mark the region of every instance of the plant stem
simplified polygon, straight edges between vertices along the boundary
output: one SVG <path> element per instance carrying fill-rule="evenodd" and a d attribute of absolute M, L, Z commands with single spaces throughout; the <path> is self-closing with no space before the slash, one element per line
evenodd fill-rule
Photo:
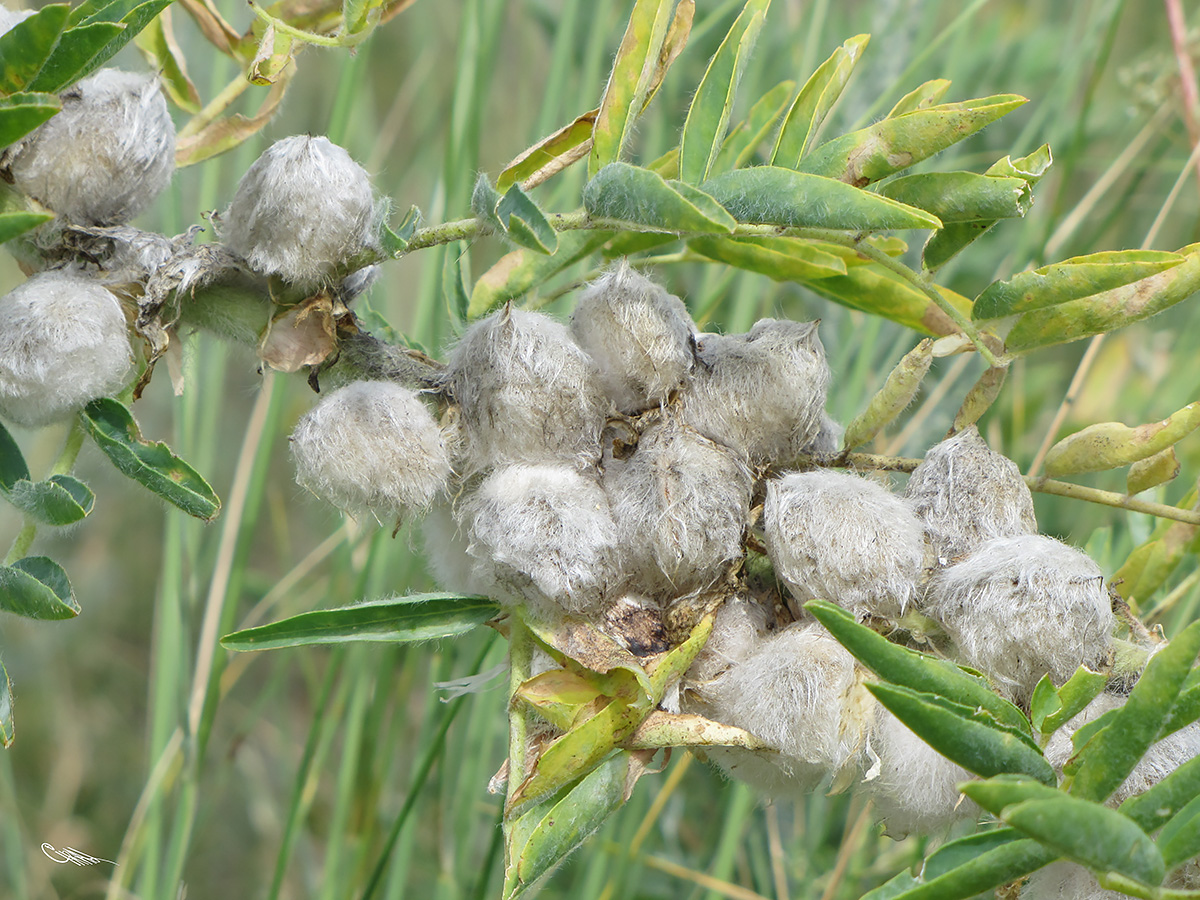
<path fill-rule="evenodd" d="M 295 28 L 284 21 L 273 17 L 252 0 L 248 3 L 254 15 L 268 25 L 274 27 L 276 31 L 286 34 L 302 42 L 327 47 L 344 47 L 351 46 L 367 36 L 370 32 L 364 32 L 356 41 L 349 36 L 329 36 L 321 35 Z"/>
<path fill-rule="evenodd" d="M 524 779 L 528 752 L 528 720 L 524 705 L 516 701 L 516 691 L 530 676 L 534 644 L 531 631 L 516 615 L 510 619 L 509 647 L 510 673 L 508 700 L 509 734 L 508 774 L 505 805 L 506 811 Z M 518 886 L 516 866 L 520 847 L 512 847 L 513 825 L 519 820 L 509 819 L 506 813 L 504 820 L 505 854 L 503 896 L 508 898 Z"/>
<path fill-rule="evenodd" d="M 68 432 L 63 448 L 47 476 L 69 474 L 73 468 L 81 448 L 85 434 L 80 418 L 76 416 Z M 22 528 L 15 538 L 4 560 L 4 565 L 10 565 L 25 556 L 35 540 L 38 529 L 37 521 L 26 515 Z"/>

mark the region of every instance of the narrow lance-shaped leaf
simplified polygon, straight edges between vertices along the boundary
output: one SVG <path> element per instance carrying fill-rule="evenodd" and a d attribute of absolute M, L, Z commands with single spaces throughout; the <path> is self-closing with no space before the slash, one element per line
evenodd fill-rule
<path fill-rule="evenodd" d="M 506 191 L 511 185 L 520 183 L 529 188 L 541 183 L 587 155 L 592 145 L 592 135 L 599 108 L 583 114 L 567 125 L 528 148 L 507 164 L 498 177 L 496 186 L 499 191 Z"/>
<path fill-rule="evenodd" d="M 496 617 L 500 611 L 499 605 L 487 598 L 445 593 L 430 593 L 398 598 L 389 598 L 332 609 L 310 611 L 272 623 L 232 633 L 222 638 L 222 645 L 228 649 L 242 651 L 361 641 L 384 642 L 409 642 L 431 640 L 463 634 Z"/>
<path fill-rule="evenodd" d="M 1187 257 L 1177 253 L 1148 250 L 1106 251 L 1066 260 L 1034 270 L 1020 273 L 1006 281 L 998 281 L 989 286 L 976 300 L 973 317 L 980 320 L 1027 312 L 1095 296 L 1169 270 L 1184 263 Z"/>
<path fill-rule="evenodd" d="M 857 62 L 870 39 L 870 35 L 861 34 L 848 39 L 809 77 L 789 110 L 779 133 L 771 158 L 771 164 L 791 169 L 796 168 L 811 146 L 824 120 L 840 96 Z"/>
<path fill-rule="evenodd" d="M 754 103 L 745 119 L 732 128 L 723 142 L 717 158 L 710 169 L 710 175 L 745 166 L 750 160 L 784 113 L 796 83 L 785 80 L 767 92 Z"/>
<path fill-rule="evenodd" d="M 15 727 L 13 714 L 12 693 L 11 681 L 1 659 L 0 661 L 0 748 L 6 749 L 10 747 L 15 738 Z"/>
<path fill-rule="evenodd" d="M 150 443 L 143 440 L 140 431 L 129 410 L 115 399 L 103 398 L 92 402 L 82 411 L 82 421 L 90 436 L 121 472 L 189 514 L 209 521 L 220 511 L 220 501 L 206 481 L 189 465 L 170 451 L 165 442 Z"/>
<path fill-rule="evenodd" d="M 79 70 L 74 73 L 70 80 L 73 81 L 91 74 L 105 64 L 131 41 L 165 9 L 175 0 L 149 0 L 134 7 L 120 19 L 120 24 L 125 27 L 115 36 Z M 61 85 L 57 88 L 43 86 L 38 89 L 46 90 L 61 89 Z M 60 50 L 67 36 L 64 34 L 64 41 L 60 41 Z"/>
<path fill-rule="evenodd" d="M 1021 217 L 1028 211 L 1030 199 L 1029 186 L 1023 179 L 1012 177 L 997 177 L 967 172 L 920 173 L 902 177 L 881 186 L 879 193 L 904 204 L 928 211 L 945 223 L 992 221 L 1003 218 Z"/>
<path fill-rule="evenodd" d="M 171 10 L 167 9 L 135 38 L 135 44 L 156 70 L 161 73 L 161 84 L 173 103 L 189 114 L 198 113 L 201 105 L 199 93 L 187 72 L 185 57 L 175 38 L 172 23 Z"/>
<path fill-rule="evenodd" d="M 406 251 L 412 236 L 422 221 L 422 215 L 418 207 L 412 205 L 408 211 L 397 229 L 393 230 L 384 222 L 381 227 L 380 241 L 384 252 L 393 257 L 398 257 Z"/>
<path fill-rule="evenodd" d="M 0 421 L 0 489 L 7 491 L 20 480 L 29 480 L 31 476 L 26 462 L 17 443 L 5 426 Z"/>
<path fill-rule="evenodd" d="M 680 146 L 680 180 L 696 185 L 707 179 L 724 140 L 736 92 L 743 72 L 763 23 L 771 0 L 747 0 L 746 4 L 726 35 L 713 57 L 695 93 L 684 125 Z"/>
<path fill-rule="evenodd" d="M 23 91 L 33 81 L 58 42 L 70 12 L 69 4 L 53 4 L 44 7 L 0 36 L 0 93 L 11 94 Z"/>
<path fill-rule="evenodd" d="M 1188 803 L 1170 820 L 1164 825 L 1157 839 L 1157 844 L 1162 854 L 1166 867 L 1170 869 L 1200 853 L 1200 796 L 1196 796 Z"/>
<path fill-rule="evenodd" d="M 0 609 L 25 617 L 36 619 L 55 620 L 71 618 L 79 614 L 80 610 L 66 573 L 52 558 L 40 557 L 24 557 L 8 566 L 0 566 Z"/>
<path fill-rule="evenodd" d="M 980 707 L 990 713 L 998 722 L 1027 731 L 1030 725 L 1020 710 L 993 692 L 983 679 L 968 674 L 952 663 L 912 651 L 894 644 L 881 635 L 855 621 L 852 615 L 828 601 L 813 600 L 804 605 L 832 635 L 861 662 L 883 679 L 916 691 L 940 695 L 970 708 Z"/>
<path fill-rule="evenodd" d="M 882 704 L 923 740 L 940 753 L 966 770 L 985 778 L 1004 773 L 1027 774 L 1048 785 L 1057 782 L 1054 770 L 1024 731 L 987 721 L 970 707 L 948 701 L 935 695 L 886 684 L 868 684 L 868 689 Z"/>
<path fill-rule="evenodd" d="M 740 222 L 798 227 L 813 227 L 857 231 L 874 231 L 917 228 L 940 228 L 942 223 L 935 216 L 920 210 L 828 178 L 800 173 L 773 166 L 760 166 L 726 172 L 706 181 L 701 188 L 714 198 Z"/>
<path fill-rule="evenodd" d="M 106 47 L 122 36 L 126 27 L 118 22 L 96 21 L 89 24 L 71 27 L 64 32 L 50 57 L 44 63 L 37 76 L 28 86 L 29 90 L 56 93 L 83 77 L 84 71 L 91 61 L 104 52 Z"/>
<path fill-rule="evenodd" d="M 965 900 L 1016 880 L 1041 868 L 1056 859 L 1058 854 L 1042 846 L 1038 842 L 1026 838 L 1008 842 L 982 852 L 973 859 L 900 893 L 881 896 L 879 900 L 949 900 Z M 877 900 L 873 893 L 865 896 L 862 900 Z"/>
<path fill-rule="evenodd" d="M 580 260 L 600 249 L 614 234 L 610 231 L 578 231 L 559 234 L 557 251 L 550 256 L 524 248 L 506 254 L 476 280 L 471 293 L 467 313 L 469 319 L 476 319 L 505 303 L 535 289 Z"/>
<path fill-rule="evenodd" d="M 1161 421 L 1133 427 L 1116 422 L 1100 423 L 1087 427 L 1055 444 L 1046 456 L 1045 472 L 1051 477 L 1118 468 L 1152 456 L 1170 447 L 1200 426 L 1200 401 L 1196 401 Z"/>
<path fill-rule="evenodd" d="M 799 162 L 798 170 L 837 179 L 860 187 L 902 170 L 951 146 L 1027 102 L 1026 98 L 1008 93 L 958 103 L 944 104 L 914 111 L 897 117 L 882 120 L 864 129 L 841 136 L 821 145 Z"/>
<path fill-rule="evenodd" d="M 654 85 L 656 67 L 667 38 L 675 7 L 675 0 L 636 0 L 627 28 L 613 65 L 594 127 L 592 148 L 589 161 L 589 177 L 593 177 L 605 166 L 618 160 L 636 118 Z"/>
<path fill-rule="evenodd" d="M 1188 761 L 1143 793 L 1129 798 L 1120 805 L 1119 811 L 1131 819 L 1145 832 L 1150 833 L 1161 827 L 1187 805 L 1200 795 L 1200 755 Z"/>
<path fill-rule="evenodd" d="M 912 402 L 932 361 L 933 341 L 925 338 L 912 350 L 906 354 L 888 376 L 882 388 L 872 397 L 867 406 L 846 428 L 843 445 L 847 449 L 865 444 L 871 440 L 891 422 Z"/>
<path fill-rule="evenodd" d="M 1151 456 L 1133 463 L 1127 475 L 1127 493 L 1131 496 L 1169 482 L 1178 476 L 1182 468 L 1174 447 L 1174 445 Z"/>
<path fill-rule="evenodd" d="M 1183 263 L 1129 284 L 1043 309 L 1021 314 L 1006 338 L 1006 349 L 1013 353 L 1024 353 L 1037 348 L 1076 340 L 1111 331 L 1150 317 L 1186 299 L 1200 289 L 1200 244 L 1191 244 L 1177 252 L 1187 258 Z"/>
<path fill-rule="evenodd" d="M 1105 674 L 1093 671 L 1081 666 L 1063 686 L 1057 690 L 1058 708 L 1047 711 L 1039 723 L 1035 721 L 1035 729 L 1043 734 L 1051 734 L 1081 712 L 1093 700 L 1103 691 L 1107 681 Z"/>
<path fill-rule="evenodd" d="M 44 93 L 17 93 L 7 97 L 0 97 L 0 146 L 7 146 L 17 141 L 49 119 L 59 111 L 61 104 L 59 99 L 56 95 Z"/>
<path fill-rule="evenodd" d="M 767 276 L 777 281 L 793 281 L 802 282 L 846 274 L 847 266 L 845 260 L 822 249 L 807 239 L 784 237 L 709 237 L 692 238 L 688 243 L 690 249 L 710 259 Z"/>
<path fill-rule="evenodd" d="M 547 255 L 553 254 L 557 247 L 558 235 L 543 212 L 518 184 L 512 184 L 496 206 L 496 215 L 510 238 L 519 245 Z"/>
<path fill-rule="evenodd" d="M 12 212 L 8 213 L 0 213 L 0 244 L 9 241 L 53 219 L 55 215 L 48 213 L 24 212 Z"/>
<path fill-rule="evenodd" d="M 667 181 L 650 170 L 616 162 L 605 167 L 585 186 L 583 198 L 585 208 L 592 218 L 615 220 L 646 230 L 669 231 L 730 232 L 736 224 L 735 220 L 717 201 L 701 190 L 678 181 Z"/>
<path fill-rule="evenodd" d="M 1158 738 L 1159 732 L 1200 651 L 1200 621 L 1185 628 L 1153 657 L 1125 703 L 1116 713 L 1109 725 L 1093 738 L 1081 752 L 1070 792 L 1083 799 L 1103 801 L 1122 783 L 1148 749 Z"/>
<path fill-rule="evenodd" d="M 936 104 L 943 98 L 952 82 L 946 79 L 933 79 L 922 84 L 900 98 L 889 112 L 885 118 L 894 118 L 920 109 L 924 109 Z"/>
<path fill-rule="evenodd" d="M 1158 739 L 1160 740 L 1168 736 L 1200 719 L 1200 670 L 1194 668 L 1184 683 L 1171 710 L 1160 729 Z"/>

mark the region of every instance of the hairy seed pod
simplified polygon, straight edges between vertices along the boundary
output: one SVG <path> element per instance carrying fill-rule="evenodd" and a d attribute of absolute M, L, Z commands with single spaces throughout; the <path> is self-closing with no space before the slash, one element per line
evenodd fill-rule
<path fill-rule="evenodd" d="M 8 164 L 15 187 L 73 223 L 89 225 L 124 224 L 146 208 L 167 187 L 174 171 L 175 130 L 156 77 L 104 68 L 63 93 L 61 111 L 8 151 Z"/>
<path fill-rule="evenodd" d="M 870 767 L 864 779 L 864 788 L 873 799 L 877 817 L 884 823 L 888 834 L 897 838 L 913 833 L 929 834 L 942 831 L 958 820 L 978 817 L 980 809 L 958 791 L 957 784 L 972 778 L 971 774 L 942 756 L 881 705 L 877 705 L 867 753 Z"/>
<path fill-rule="evenodd" d="M 227 247 L 247 260 L 253 269 L 265 275 L 277 275 L 289 282 L 308 289 L 320 285 L 355 256 L 375 246 L 383 207 L 376 203 L 368 175 L 344 149 L 323 137 L 299 135 L 278 140 L 255 161 L 240 180 L 235 196 L 222 217 L 221 235 Z"/>
<path fill-rule="evenodd" d="M 451 502 L 446 499 L 433 504 L 422 519 L 421 528 L 425 562 L 436 583 L 441 590 L 463 594 L 489 596 L 496 592 L 497 585 L 483 577 L 476 570 L 473 557 L 469 554 L 467 536 L 457 520 Z"/>
<path fill-rule="evenodd" d="M 660 404 L 683 385 L 694 365 L 695 327 L 682 301 L 622 261 L 589 285 L 580 298 L 572 315 L 570 329 L 575 340 L 598 364 L 602 387 L 620 412 L 633 413 Z"/>
<path fill-rule="evenodd" d="M 754 463 L 788 464 L 819 433 L 830 374 L 815 322 L 801 323 L 763 318 L 745 335 L 703 335 L 698 346 L 699 363 L 690 387 L 683 394 L 684 420 L 703 435 L 745 454 Z"/>
<path fill-rule="evenodd" d="M 1101 569 L 1085 553 L 1039 534 L 989 540 L 964 561 L 935 573 L 924 600 L 925 611 L 943 624 L 966 664 L 987 673 L 999 689 L 1018 702 L 1027 702 L 1040 677 L 1047 674 L 1056 685 L 1062 685 L 1082 664 L 1094 668 L 1102 664 L 1109 650 L 1114 620 Z"/>
<path fill-rule="evenodd" d="M 125 315 L 117 297 L 91 279 L 64 271 L 48 271 L 35 275 L 0 300 L 0 416 L 23 426 L 41 426 L 67 417 L 94 399 L 114 394 L 124 386 L 132 358 Z"/>
<path fill-rule="evenodd" d="M 924 460 L 910 476 L 905 495 L 924 524 L 935 555 L 941 565 L 974 552 L 989 539 L 1037 533 L 1037 527 L 1031 493 L 1014 462 L 989 449 L 975 427 L 971 426 L 930 449 Z"/>
<path fill-rule="evenodd" d="M 905 355 L 888 376 L 882 388 L 871 398 L 866 409 L 847 426 L 845 433 L 845 447 L 849 449 L 867 443 L 900 414 L 913 400 L 925 375 L 930 367 L 933 356 L 933 340 L 925 338 L 911 351 Z"/>
<path fill-rule="evenodd" d="M 495 465 L 516 462 L 565 462 L 586 469 L 600 458 L 600 434 L 609 406 L 599 386 L 594 362 L 576 345 L 563 325 L 544 315 L 505 307 L 469 327 L 451 353 L 446 373 L 447 385 L 460 407 L 466 440 L 467 470 L 474 473 Z"/>
<path fill-rule="evenodd" d="M 1114 808 L 1131 797 L 1141 794 L 1157 784 L 1183 764 L 1200 754 L 1200 721 L 1182 728 L 1152 745 L 1125 780 L 1105 802 Z M 1085 709 L 1052 735 L 1045 748 L 1046 758 L 1057 771 L 1061 772 L 1064 765 L 1075 752 L 1071 738 L 1080 728 L 1104 714 L 1122 707 L 1128 700 L 1128 696 L 1105 692 L 1096 697 Z"/>
<path fill-rule="evenodd" d="M 1019 895 L 1022 900 L 1127 900 L 1129 895 L 1102 888 L 1089 870 L 1082 866 L 1065 860 L 1059 860 L 1033 873 L 1022 887 Z"/>
<path fill-rule="evenodd" d="M 712 681 L 724 673 L 732 666 L 744 662 L 773 624 L 773 612 L 753 597 L 738 595 L 727 598 L 715 613 L 712 630 L 708 640 L 687 671 L 685 682 L 702 684 Z"/>
<path fill-rule="evenodd" d="M 692 708 L 713 720 L 740 727 L 778 749 L 778 754 L 760 754 L 747 751 L 709 753 L 732 776 L 770 794 L 800 795 L 812 790 L 822 779 L 855 766 L 865 740 L 865 722 L 856 713 L 855 691 L 861 691 L 853 657 L 819 625 L 795 623 L 772 636 L 764 637 L 747 657 L 711 683 L 694 686 Z"/>
<path fill-rule="evenodd" d="M 635 588 L 664 601 L 711 585 L 743 552 L 742 541 L 749 514 L 752 485 L 750 471 L 737 454 L 670 419 L 646 430 L 630 458 L 609 462 L 603 481 L 619 531 L 623 568 Z"/>
<path fill-rule="evenodd" d="M 881 485 L 858 476 L 826 470 L 790 474 L 768 481 L 763 516 L 768 552 L 778 576 L 784 581 L 798 607 L 813 598 L 830 600 L 853 612 L 856 617 L 899 617 L 914 598 L 925 563 L 924 529 L 908 505 Z"/>
<path fill-rule="evenodd" d="M 496 469 L 459 506 L 458 514 L 469 541 L 469 553 L 474 557 L 476 578 L 504 586 L 509 601 L 551 602 L 570 612 L 592 612 L 603 608 L 606 592 L 617 583 L 614 523 L 603 491 L 595 477 L 565 465 L 513 465 Z"/>
<path fill-rule="evenodd" d="M 449 455 L 436 421 L 415 392 L 392 382 L 364 381 L 352 383 L 326 396 L 298 422 L 290 440 L 299 483 L 330 503 L 357 516 L 369 512 L 385 519 L 398 517 L 408 510 L 426 508 L 445 487 L 451 472 Z"/>

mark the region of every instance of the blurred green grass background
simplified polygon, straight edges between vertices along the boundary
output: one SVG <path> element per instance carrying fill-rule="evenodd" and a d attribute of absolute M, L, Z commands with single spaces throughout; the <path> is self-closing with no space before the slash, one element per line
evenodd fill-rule
<path fill-rule="evenodd" d="M 465 898 L 499 896 L 499 801 L 485 787 L 506 756 L 503 679 L 457 703 L 434 685 L 503 664 L 504 643 L 482 632 L 439 645 L 295 650 L 228 658 L 216 649 L 211 691 L 201 678 L 214 636 L 257 619 L 433 586 L 421 560 L 419 528 L 361 531 L 293 484 L 286 435 L 314 398 L 301 377 L 260 376 L 253 353 L 200 334 L 188 340 L 185 395 L 175 399 L 163 371 L 134 409 L 148 436 L 165 440 L 211 479 L 226 507 L 211 526 L 193 522 L 125 481 L 90 447 L 79 470 L 97 492 L 97 509 L 82 526 L 40 537 L 33 550 L 59 558 L 70 574 L 84 613 L 65 623 L 0 619 L 0 646 L 15 689 L 17 742 L 0 757 L 0 897 L 173 897 L 324 898 L 359 897 L 381 857 L 387 860 L 376 897 Z M 873 41 L 824 132 L 827 137 L 870 122 L 924 79 L 951 78 L 947 101 L 1015 91 L 1033 102 L 917 170 L 983 169 L 1005 154 L 1023 155 L 1048 141 L 1057 159 L 1025 220 L 1004 222 L 963 254 L 939 280 L 968 297 L 1017 270 L 1096 250 L 1141 247 L 1175 249 L 1197 239 L 1197 186 L 1165 12 L 1155 3 L 900 0 L 842 3 L 775 1 L 741 89 L 742 107 L 784 78 L 802 79 L 848 36 L 869 31 Z M 228 155 L 179 173 L 169 196 L 140 224 L 175 234 L 227 202 L 241 173 L 270 141 L 296 132 L 327 133 L 365 164 L 399 213 L 415 202 L 431 223 L 465 216 L 476 172 L 495 173 L 526 145 L 596 105 L 631 4 L 424 0 L 384 27 L 355 54 L 307 50 L 283 110 L 258 138 Z M 926 841 L 885 838 L 850 794 L 766 805 L 684 754 L 675 754 L 662 775 L 642 780 L 629 804 L 549 882 L 542 896 L 574 898 L 853 898 L 922 857 Z M 828 409 L 843 423 L 857 412 L 917 335 L 830 304 L 797 287 L 708 264 L 662 266 L 655 273 L 711 329 L 740 331 L 765 314 L 818 319 L 834 373 Z M 1194 300 L 1106 340 L 1061 433 L 1103 420 L 1152 421 L 1198 398 L 1199 304 Z M 1028 468 L 1085 349 L 1083 342 L 1036 353 L 1015 364 L 1000 400 L 980 425 L 991 444 Z M 441 283 L 444 249 L 390 263 L 367 302 L 407 335 L 436 352 L 451 340 Z M 690 43 L 637 131 L 633 155 L 646 162 L 675 144 L 691 91 L 741 3 L 700 1 Z M 1041 530 L 1088 548 L 1110 575 L 1155 525 L 1145 516 L 1038 495 Z M 971 357 L 937 361 L 918 400 L 877 447 L 916 456 L 939 439 L 981 367 Z M 174 23 L 202 95 L 209 97 L 235 73 L 177 9 Z M 1183 474 L 1155 497 L 1178 503 L 1200 473 L 1200 447 L 1194 437 L 1180 444 Z M 583 174 L 573 170 L 538 190 L 545 208 L 564 211 L 577 205 Z M 122 862 L 119 868 L 56 866 L 38 850 L 43 841 Z M 17 433 L 34 469 L 50 465 L 62 433 Z M 1194 580 L 1184 584 L 1162 621 L 1170 634 L 1200 603 Z M 506 250 L 486 238 L 469 250 L 475 278 Z M 179 737 L 190 708 L 210 736 L 205 747 Z M 599 263 L 591 259 L 562 276 L 560 289 L 591 276 Z M 384 841 L 411 793 L 407 816 L 390 856 Z M 21 277 L 9 259 L 0 262 L 0 287 L 11 288 Z M 10 541 L 21 521 L 0 510 L 0 539 Z M 218 4 L 238 28 L 249 23 L 241 4 Z M 1108 473 L 1087 482 L 1123 491 L 1123 474 Z M 418 791 L 409 790 L 425 757 L 436 760 Z M 548 308 L 565 314 L 573 302 L 567 290 Z M 1195 569 L 1190 560 L 1159 598 Z M 1196 55 L 1200 21 L 1194 21 L 1189 46 Z M 436 735 L 453 715 L 440 753 Z M 144 65 L 126 50 L 125 68 Z"/>

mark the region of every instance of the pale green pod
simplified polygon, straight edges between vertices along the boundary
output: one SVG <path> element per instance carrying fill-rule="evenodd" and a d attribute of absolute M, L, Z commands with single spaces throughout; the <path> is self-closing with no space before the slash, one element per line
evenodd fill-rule
<path fill-rule="evenodd" d="M 1054 445 L 1046 456 L 1045 473 L 1051 477 L 1114 469 L 1148 458 L 1165 450 L 1200 426 L 1200 402 L 1194 402 L 1159 422 L 1132 427 L 1116 422 L 1098 423 L 1081 430 Z"/>
<path fill-rule="evenodd" d="M 1173 480 L 1180 472 L 1181 466 L 1173 446 L 1147 458 L 1133 463 L 1127 476 L 1127 494 L 1133 495 Z"/>
<path fill-rule="evenodd" d="M 899 415 L 913 400 L 925 375 L 930 367 L 933 356 L 933 341 L 927 337 L 902 358 L 889 375 L 883 386 L 870 400 L 866 409 L 847 426 L 843 444 L 846 449 L 866 444 Z"/>
<path fill-rule="evenodd" d="M 1005 381 L 1008 371 L 1008 366 L 996 366 L 987 368 L 967 394 L 953 421 L 952 432 L 956 433 L 976 423 L 995 401 Z"/>

